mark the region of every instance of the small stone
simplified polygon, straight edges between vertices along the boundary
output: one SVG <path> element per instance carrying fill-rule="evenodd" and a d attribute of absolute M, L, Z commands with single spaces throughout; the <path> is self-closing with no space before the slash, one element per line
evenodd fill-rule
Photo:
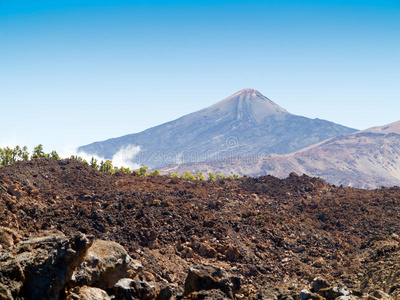
<path fill-rule="evenodd" d="M 303 245 L 302 245 L 295 247 L 293 250 L 294 253 L 303 253 L 306 249 L 307 248 Z"/>
<path fill-rule="evenodd" d="M 214 290 L 205 290 L 197 292 L 195 292 L 190 295 L 190 299 L 193 300 L 201 300 L 205 299 L 210 300 L 228 300 L 233 298 L 226 297 L 228 296 L 220 290 L 216 289 L 212 289 Z"/>
<path fill-rule="evenodd" d="M 196 292 L 215 289 L 224 292 L 228 298 L 233 299 L 235 298 L 235 292 L 240 289 L 240 281 L 238 277 L 231 276 L 227 272 L 220 268 L 210 265 L 199 265 L 193 267 L 189 269 L 189 272 L 185 281 L 184 296 L 186 296 L 194 292 Z"/>
<path fill-rule="evenodd" d="M 332 287 L 328 288 L 323 288 L 319 290 L 318 294 L 322 296 L 328 300 L 333 300 L 341 296 L 346 296 L 350 295 L 350 293 L 346 287 L 341 288 L 337 287 Z"/>
<path fill-rule="evenodd" d="M 330 287 L 330 285 L 325 279 L 320 277 L 316 277 L 315 279 L 314 277 L 312 284 L 312 288 L 313 292 L 318 293 L 320 289 L 326 288 Z"/>
<path fill-rule="evenodd" d="M 2 284 L 0 282 L 0 299 L 5 300 L 12 300 L 14 299 L 9 288 L 8 288 Z"/>
<path fill-rule="evenodd" d="M 381 290 L 375 290 L 368 298 L 368 300 L 374 300 L 378 299 L 385 300 L 393 300 L 393 298 L 392 297 Z"/>
<path fill-rule="evenodd" d="M 306 300 L 311 299 L 311 295 L 312 293 L 306 289 L 303 289 L 300 293 L 300 299 L 302 300 Z"/>
<path fill-rule="evenodd" d="M 164 287 L 160 290 L 160 292 L 158 296 L 158 300 L 169 300 L 173 298 L 175 294 L 175 292 L 172 286 L 170 285 L 168 285 Z"/>
<path fill-rule="evenodd" d="M 113 288 L 114 295 L 116 296 L 116 299 L 138 299 L 145 300 L 156 299 L 157 295 L 157 289 L 153 286 L 146 282 L 140 281 L 136 281 L 132 279 L 128 278 L 124 278 L 119 280 Z"/>
<path fill-rule="evenodd" d="M 314 300 L 323 300 L 323 299 L 319 294 L 313 293 L 306 289 L 303 289 L 300 293 L 300 300 L 309 300 L 307 299 Z"/>
<path fill-rule="evenodd" d="M 104 290 L 97 288 L 85 286 L 79 289 L 79 300 L 111 300 L 111 298 Z"/>
<path fill-rule="evenodd" d="M 341 296 L 335 299 L 336 300 L 350 300 L 353 298 L 350 296 Z"/>
<path fill-rule="evenodd" d="M 325 262 L 323 258 L 321 257 L 317 259 L 313 262 L 312 266 L 316 268 L 322 268 L 324 266 Z"/>
<path fill-rule="evenodd" d="M 288 295 L 284 296 L 280 299 L 283 300 L 294 300 L 292 296 Z"/>

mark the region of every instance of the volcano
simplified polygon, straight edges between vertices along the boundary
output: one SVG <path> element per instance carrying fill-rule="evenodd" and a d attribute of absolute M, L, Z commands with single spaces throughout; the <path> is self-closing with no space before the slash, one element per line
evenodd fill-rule
<path fill-rule="evenodd" d="M 79 147 L 78 151 L 108 159 L 112 159 L 115 154 L 124 149 L 134 146 L 139 150 L 129 159 L 134 163 L 147 165 L 153 168 L 161 167 L 169 164 L 207 161 L 237 157 L 262 157 L 273 153 L 280 154 L 288 154 L 330 138 L 352 133 L 357 130 L 320 119 L 312 119 L 292 114 L 269 99 L 256 90 L 247 88 L 242 90 L 223 100 L 213 105 L 170 122 L 165 123 L 138 133 L 131 134 Z"/>

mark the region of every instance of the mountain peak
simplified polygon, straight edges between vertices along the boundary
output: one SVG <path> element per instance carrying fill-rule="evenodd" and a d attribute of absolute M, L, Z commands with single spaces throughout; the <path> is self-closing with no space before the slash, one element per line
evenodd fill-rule
<path fill-rule="evenodd" d="M 251 96 L 252 95 L 254 97 L 260 97 L 267 98 L 261 94 L 258 90 L 250 88 L 247 88 L 243 89 L 233 95 L 247 95 Z"/>
<path fill-rule="evenodd" d="M 242 90 L 238 92 L 241 93 L 256 93 L 260 94 L 260 92 L 254 89 L 250 88 L 244 88 L 246 89 L 242 89 Z"/>
<path fill-rule="evenodd" d="M 290 113 L 263 95 L 257 90 L 249 88 L 245 88 L 223 100 L 203 110 L 203 112 L 218 111 L 221 116 L 230 116 L 237 120 L 243 120 L 254 121 L 259 123 L 267 117 L 274 116 L 280 120 Z"/>

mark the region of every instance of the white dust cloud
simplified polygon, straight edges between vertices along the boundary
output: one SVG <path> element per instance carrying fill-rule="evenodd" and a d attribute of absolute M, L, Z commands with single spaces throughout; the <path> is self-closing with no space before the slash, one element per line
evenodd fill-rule
<path fill-rule="evenodd" d="M 121 148 L 117 153 L 115 153 L 111 160 L 114 166 L 119 167 L 127 167 L 133 170 L 139 169 L 140 165 L 132 162 L 131 160 L 140 152 L 140 146 L 130 145 Z M 78 147 L 71 146 L 66 148 L 60 152 L 60 157 L 65 158 L 69 158 L 73 155 L 82 157 L 84 159 L 89 163 L 92 158 L 97 159 L 98 163 L 102 161 L 106 161 L 106 158 L 80 151 L 77 151 Z"/>
<path fill-rule="evenodd" d="M 139 164 L 132 163 L 132 159 L 140 152 L 140 146 L 130 145 L 127 146 L 122 148 L 115 154 L 114 155 L 112 159 L 113 165 L 115 166 L 122 167 L 120 166 L 128 167 L 131 169 L 135 170 L 140 168 Z"/>

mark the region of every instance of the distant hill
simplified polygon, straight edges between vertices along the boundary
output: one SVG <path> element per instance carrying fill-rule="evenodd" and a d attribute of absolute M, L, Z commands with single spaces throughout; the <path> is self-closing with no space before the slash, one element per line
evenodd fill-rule
<path fill-rule="evenodd" d="M 182 117 L 178 119 L 146 130 L 141 132 L 90 144 L 77 149 L 89 154 L 111 159 L 119 150 L 133 146 L 140 147 L 140 151 L 130 158 L 133 163 L 144 164 L 154 168 L 174 163 L 197 162 L 234 157 L 259 157 L 268 155 L 272 153 L 283 154 L 291 153 L 303 148 L 330 138 L 355 132 L 355 129 L 350 128 L 320 119 L 312 119 L 291 114 L 254 89 L 244 89 L 231 96 L 209 107 Z"/>
<path fill-rule="evenodd" d="M 376 188 L 382 186 L 400 186 L 400 121 L 384 126 L 376 127 L 344 136 L 336 137 L 287 155 L 270 155 L 265 157 L 248 159 L 238 158 L 193 164 L 175 165 L 162 169 L 163 173 L 172 172 L 182 173 L 186 170 L 196 173 L 200 171 L 228 174 L 237 173 L 243 175 L 258 176 L 268 174 L 283 178 L 293 171 L 297 173 L 320 177 L 332 184 L 365 188 Z"/>

